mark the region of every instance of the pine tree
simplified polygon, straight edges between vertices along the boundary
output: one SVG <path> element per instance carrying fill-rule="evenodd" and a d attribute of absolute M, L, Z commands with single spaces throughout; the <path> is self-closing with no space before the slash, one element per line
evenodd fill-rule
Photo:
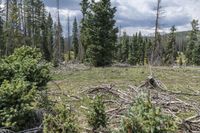
<path fill-rule="evenodd" d="M 76 18 L 74 19 L 73 28 L 73 38 L 72 42 L 74 49 L 74 58 L 77 59 L 79 50 L 78 37 L 78 27 Z"/>
<path fill-rule="evenodd" d="M 54 42 L 53 33 L 53 20 L 50 13 L 49 14 L 47 20 L 47 46 L 48 50 L 50 53 L 50 60 L 52 60 L 53 56 L 53 40 Z"/>
<path fill-rule="evenodd" d="M 103 102 L 102 96 L 96 96 L 92 103 L 91 104 L 90 110 L 88 116 L 88 123 L 90 127 L 91 127 L 93 132 L 97 132 L 95 131 L 98 130 L 100 128 L 106 128 L 107 126 L 108 117 L 106 116 L 105 107 L 104 103 Z"/>
<path fill-rule="evenodd" d="M 139 50 L 138 43 L 138 36 L 136 32 L 136 35 L 133 35 L 130 47 L 129 58 L 129 62 L 131 65 L 135 65 L 138 64 L 138 48 Z"/>
<path fill-rule="evenodd" d="M 152 51 L 153 49 L 153 45 L 152 40 L 148 39 L 146 46 L 146 50 L 147 62 L 149 64 L 151 60 Z"/>
<path fill-rule="evenodd" d="M 141 64 L 144 65 L 145 65 L 146 62 L 147 64 L 147 50 L 146 47 L 147 49 L 147 45 L 148 41 L 146 37 L 146 40 L 144 37 L 141 45 Z"/>
<path fill-rule="evenodd" d="M 22 44 L 21 39 L 22 41 L 22 38 L 19 25 L 19 9 L 18 7 L 17 0 L 11 0 L 10 2 L 9 0 L 8 6 L 9 10 L 8 11 L 8 17 L 6 21 L 4 30 L 5 36 L 6 51 L 6 55 L 8 55 L 12 53 L 16 47 L 18 47 Z"/>
<path fill-rule="evenodd" d="M 67 31 L 68 35 L 67 37 L 68 43 L 67 41 L 68 47 L 67 45 L 68 51 L 68 60 L 71 60 L 71 44 L 70 31 L 71 31 L 70 28 L 70 18 L 68 14 L 67 23 L 67 29 L 68 33 Z"/>
<path fill-rule="evenodd" d="M 6 10 L 6 18 L 5 22 L 4 31 L 2 32 L 4 32 L 5 46 L 5 55 L 8 55 L 8 51 L 9 47 L 8 49 L 9 46 L 8 45 L 10 44 L 6 43 L 6 40 L 8 42 L 9 37 L 8 39 L 8 37 L 9 35 L 7 31 L 8 27 L 8 23 L 9 11 L 9 0 L 6 0 L 5 4 Z"/>
<path fill-rule="evenodd" d="M 174 63 L 176 59 L 177 54 L 176 47 L 176 32 L 175 34 L 176 30 L 175 26 L 172 26 L 170 30 L 171 30 L 170 35 L 169 33 L 168 41 L 165 53 L 166 54 L 165 57 L 165 63 L 169 65 Z"/>
<path fill-rule="evenodd" d="M 0 51 L 0 55 L 7 55 L 11 54 L 14 50 L 14 49 L 23 45 L 28 45 L 34 47 L 40 48 L 43 53 L 44 58 L 48 60 L 48 61 L 52 60 L 53 53 L 52 51 L 53 47 L 53 43 L 57 39 L 53 37 L 53 21 L 50 15 L 47 17 L 46 9 L 42 0 L 6 0 L 5 3 L 5 9 L 3 13 L 5 16 L 4 21 L 1 14 L 0 17 L 0 31 L 2 34 L 0 33 L 0 44 L 1 42 Z M 59 40 L 63 40 L 62 33 L 61 34 L 60 32 L 61 36 Z M 3 12 L 0 8 L 0 14 Z M 63 45 L 64 47 L 64 42 Z M 60 52 L 63 53 L 65 52 Z M 62 55 L 61 58 L 63 57 Z"/>
<path fill-rule="evenodd" d="M 140 65 L 144 63 L 144 57 L 145 51 L 144 53 L 145 49 L 145 43 L 144 45 L 145 41 L 144 43 L 143 38 L 141 32 L 139 32 L 137 40 L 138 49 L 137 54 L 137 61 L 139 65 L 140 63 Z"/>
<path fill-rule="evenodd" d="M 24 27 L 24 31 L 25 41 L 26 45 L 30 46 L 34 46 L 32 44 L 31 38 L 33 37 L 32 32 L 32 20 L 31 16 L 32 18 L 31 14 L 32 10 L 32 4 L 31 6 L 32 1 L 30 0 L 29 1 L 25 0 L 23 2 L 23 9 L 24 15 L 23 13 L 24 17 L 23 16 L 24 20 L 24 25 L 23 29 Z"/>
<path fill-rule="evenodd" d="M 87 47 L 86 42 L 88 37 L 87 37 L 86 22 L 87 15 L 89 11 L 87 10 L 89 10 L 89 6 L 90 6 L 89 0 L 82 0 L 80 4 L 81 6 L 81 10 L 83 18 L 82 17 L 80 28 L 80 43 L 81 41 L 80 46 L 80 48 L 84 48 L 79 51 L 82 51 L 78 53 L 83 53 L 83 55 L 82 55 L 83 57 L 80 57 L 80 60 L 82 60 L 86 57 L 86 53 Z"/>
<path fill-rule="evenodd" d="M 52 47 L 48 45 L 50 45 L 48 39 L 48 29 L 49 31 L 48 27 L 49 28 L 47 19 L 46 14 L 45 7 L 43 3 L 42 10 L 44 10 L 40 13 L 42 13 L 41 23 L 42 21 L 41 28 L 42 33 L 41 36 L 42 40 L 41 41 L 41 51 L 43 51 L 43 55 L 44 57 L 47 61 L 51 61 L 51 51 L 50 47 Z M 50 15 L 49 17 L 51 17 Z"/>
<path fill-rule="evenodd" d="M 115 60 L 119 62 L 121 62 L 122 56 L 122 43 L 121 30 L 121 25 L 119 28 L 119 33 L 116 45 L 115 46 Z"/>
<path fill-rule="evenodd" d="M 198 37 L 197 43 L 196 41 L 195 46 L 193 52 L 193 58 L 194 64 L 199 66 L 200 64 L 200 35 L 199 32 L 197 37 Z"/>
<path fill-rule="evenodd" d="M 186 52 L 187 63 L 190 64 L 194 64 L 194 51 L 195 45 L 197 41 L 198 40 L 197 35 L 199 31 L 198 22 L 198 20 L 194 20 L 191 22 L 192 30 L 190 33 L 189 38 L 187 45 Z"/>
<path fill-rule="evenodd" d="M 58 23 L 59 24 L 55 24 L 55 28 L 56 32 L 55 37 L 55 46 L 54 51 L 55 55 L 54 56 L 54 60 L 55 58 L 57 63 L 58 63 L 64 60 L 64 43 L 61 41 L 64 39 L 62 35 L 63 29 L 62 31 L 62 27 L 60 21 L 60 19 Z"/>
<path fill-rule="evenodd" d="M 125 31 L 123 34 L 123 35 L 121 43 L 121 52 L 122 50 L 121 55 L 121 62 L 127 62 L 128 61 L 129 53 L 129 39 Z"/>
<path fill-rule="evenodd" d="M 38 0 L 34 1 L 34 8 L 35 12 L 33 17 L 35 18 L 34 21 L 33 25 L 34 24 L 33 30 L 34 28 L 34 46 L 38 48 L 41 48 L 42 52 L 44 47 L 42 47 L 43 43 L 42 45 L 43 39 L 41 35 L 43 28 L 42 30 L 42 25 L 45 20 L 46 22 L 46 18 L 45 9 L 43 8 L 44 6 L 42 5 L 44 5 L 42 1 L 40 0 Z"/>
<path fill-rule="evenodd" d="M 3 31 L 3 26 L 4 22 L 2 17 L 3 15 L 3 9 L 0 7 L 0 58 L 3 54 L 4 48 L 4 44 Z M 2 4 L 2 1 L 0 0 L 0 6 Z"/>
<path fill-rule="evenodd" d="M 64 43 L 62 43 L 63 38 L 62 34 L 63 30 L 62 32 L 62 27 L 60 21 L 60 11 L 59 0 L 57 0 L 57 21 L 54 25 L 55 34 L 54 39 L 55 37 L 55 41 L 53 49 L 54 53 L 53 51 L 53 60 L 54 66 L 58 66 L 58 64 L 64 60 Z"/>
<path fill-rule="evenodd" d="M 113 57 L 114 53 L 115 44 L 117 39 L 117 37 L 116 33 L 118 32 L 117 28 L 115 28 L 115 23 L 114 16 L 116 11 L 116 7 L 112 8 L 110 0 L 99 0 L 101 1 L 97 2 L 92 1 L 90 9 L 92 11 L 87 14 L 88 17 L 86 21 L 87 35 L 88 35 L 87 42 L 86 58 L 92 65 L 97 66 L 101 66 L 110 65 L 112 62 Z"/>

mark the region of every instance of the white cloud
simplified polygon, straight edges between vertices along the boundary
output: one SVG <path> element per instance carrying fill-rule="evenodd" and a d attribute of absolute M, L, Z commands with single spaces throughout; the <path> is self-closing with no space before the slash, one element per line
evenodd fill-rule
<path fill-rule="evenodd" d="M 158 0 L 111 0 L 113 5 L 117 7 L 116 20 L 117 18 L 117 26 L 121 25 L 124 30 L 125 30 L 131 35 L 136 32 L 140 31 L 144 34 L 152 34 L 154 31 L 155 15 L 155 11 L 153 10 L 156 6 L 156 1 Z M 161 23 L 162 31 L 165 32 L 169 32 L 169 30 L 172 25 L 176 25 L 178 31 L 183 31 L 192 29 L 191 28 L 190 23 L 192 19 L 196 19 L 200 20 L 200 0 L 162 0 L 162 4 L 164 12 Z M 78 17 L 79 22 L 81 18 L 80 6 L 79 4 L 81 0 L 63 0 L 61 3 L 62 9 L 60 10 L 60 14 L 61 22 L 64 27 L 64 32 L 66 28 L 67 18 L 68 14 L 69 15 L 71 20 L 71 24 L 74 17 Z M 56 19 L 56 4 L 53 2 L 48 0 L 44 0 L 48 6 L 48 2 L 51 6 L 52 7 L 47 7 L 47 11 L 51 12 L 53 18 Z"/>
<path fill-rule="evenodd" d="M 117 11 L 118 24 L 122 25 L 123 29 L 127 31 L 129 35 L 139 31 L 140 31 L 144 34 L 151 34 L 154 32 L 155 14 L 154 8 L 156 7 L 156 0 L 113 0 L 113 4 L 117 5 L 118 13 Z M 177 26 L 178 31 L 182 31 L 189 30 L 191 29 L 190 22 L 193 19 L 200 19 L 200 0 L 162 0 L 162 5 L 164 13 L 161 19 L 162 19 L 160 23 L 162 28 L 161 31 L 165 32 L 169 32 L 170 26 L 175 25 Z"/>
<path fill-rule="evenodd" d="M 154 30 L 154 28 L 146 27 L 126 27 L 122 28 L 122 31 L 120 32 L 125 32 L 129 35 L 132 35 L 136 33 L 140 32 L 144 35 L 146 35 L 153 34 Z"/>
<path fill-rule="evenodd" d="M 60 16 L 67 18 L 68 16 L 71 17 L 75 17 L 81 14 L 82 13 L 78 10 L 72 10 L 65 8 L 67 9 L 61 9 L 59 10 L 60 14 Z M 57 8 L 53 7 L 46 7 L 46 9 L 49 13 L 50 11 L 52 15 L 55 19 L 57 16 Z"/>
<path fill-rule="evenodd" d="M 72 27 L 73 21 L 76 16 L 79 22 L 81 20 L 79 20 L 81 13 L 81 11 L 79 10 L 72 10 L 65 8 L 66 9 L 62 8 L 64 9 L 60 9 L 60 18 L 61 24 L 63 28 L 63 32 L 64 30 L 63 35 L 66 36 L 67 34 L 67 20 L 69 15 L 70 21 L 70 27 Z M 56 20 L 57 20 L 57 8 L 53 7 L 46 7 L 46 10 L 51 13 L 53 19 Z M 69 32 L 72 33 L 72 31 Z"/>

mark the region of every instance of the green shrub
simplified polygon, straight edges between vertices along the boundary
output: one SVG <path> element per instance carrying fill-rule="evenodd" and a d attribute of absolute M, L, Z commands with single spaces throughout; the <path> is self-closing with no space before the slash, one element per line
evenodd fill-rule
<path fill-rule="evenodd" d="M 145 98 L 139 97 L 130 109 L 127 115 L 123 117 L 120 133 L 176 133 L 176 131 L 177 127 L 174 119 L 170 116 L 163 114 L 162 113 L 160 108 L 156 107 L 154 107 L 150 100 L 147 98 Z"/>
<path fill-rule="evenodd" d="M 16 49 L 13 54 L 5 58 L 0 60 L 0 117 L 0 127 L 9 127 L 16 131 L 24 129 L 29 125 L 33 125 L 34 122 L 28 123 L 32 120 L 37 118 L 33 118 L 35 104 L 38 94 L 39 90 L 45 90 L 47 82 L 50 80 L 50 74 L 49 65 L 43 62 L 41 53 L 37 49 L 29 47 L 23 47 Z"/>
<path fill-rule="evenodd" d="M 16 49 L 14 53 L 8 57 L 5 58 L 0 61 L 1 65 L 0 66 L 0 74 L 1 72 L 0 79 L 0 84 L 5 80 L 12 81 L 10 80 L 18 78 L 22 78 L 26 81 L 28 81 L 33 84 L 38 88 L 35 89 L 42 89 L 42 87 L 46 86 L 47 83 L 50 79 L 49 73 L 50 73 L 49 69 L 49 65 L 43 61 L 42 56 L 42 55 L 38 50 L 38 49 L 25 46 L 22 47 L 18 49 Z"/>
<path fill-rule="evenodd" d="M 23 79 L 15 79 L 17 80 L 9 81 L 4 81 L 0 87 L 0 127 L 15 127 L 12 129 L 17 130 L 22 129 L 19 127 L 25 126 L 26 124 L 26 117 L 28 113 L 32 112 L 33 108 L 34 107 L 30 104 L 34 101 L 34 97 L 36 93 L 36 87 L 31 85 L 27 82 L 22 80 Z"/>
<path fill-rule="evenodd" d="M 108 119 L 106 115 L 104 103 L 103 104 L 102 97 L 100 96 L 96 96 L 94 100 L 91 104 L 90 110 L 88 114 L 88 123 L 91 128 L 92 126 L 93 131 L 98 130 L 98 128 L 106 128 L 107 126 L 107 121 Z"/>
<path fill-rule="evenodd" d="M 65 106 L 61 106 L 63 107 L 57 108 L 53 111 L 56 113 L 50 114 L 46 114 L 43 121 L 44 129 L 43 127 L 43 132 L 46 133 L 77 133 L 79 132 L 78 127 L 75 123 L 75 118 L 73 113 L 68 109 L 67 110 Z"/>

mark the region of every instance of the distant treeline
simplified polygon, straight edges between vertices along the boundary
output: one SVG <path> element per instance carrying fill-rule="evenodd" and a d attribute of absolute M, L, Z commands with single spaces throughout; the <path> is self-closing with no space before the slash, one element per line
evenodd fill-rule
<path fill-rule="evenodd" d="M 145 37 L 140 33 L 136 33 L 131 37 L 124 33 L 120 36 L 118 36 L 119 30 L 116 24 L 115 15 L 117 8 L 112 6 L 110 0 L 101 0 L 97 2 L 86 0 L 82 0 L 80 4 L 83 18 L 79 24 L 75 17 L 74 20 L 73 26 L 71 29 L 69 18 L 67 24 L 68 37 L 64 38 L 62 26 L 60 22 L 59 9 L 59 5 L 57 11 L 58 15 L 56 21 L 54 22 L 51 16 L 51 14 L 46 11 L 45 6 L 42 0 L 33 1 L 29 0 L 7 0 L 4 4 L 4 8 L 0 10 L 0 56 L 2 57 L 12 54 L 15 48 L 25 45 L 40 48 L 44 58 L 48 61 L 53 62 L 56 67 L 60 63 L 67 60 L 75 60 L 89 63 L 95 66 L 107 66 L 115 62 L 129 63 L 133 65 L 143 65 L 149 63 L 153 65 L 171 65 L 179 63 L 181 65 L 184 63 L 190 65 L 200 65 L 200 50 L 198 22 L 197 20 L 193 20 L 191 24 L 192 26 L 192 31 L 182 32 L 176 32 L 176 27 L 172 25 L 170 34 L 162 35 L 158 32 L 156 38 L 152 37 Z M 159 61 L 154 57 L 159 55 Z M 72 30 L 72 35 L 70 38 L 70 30 Z"/>

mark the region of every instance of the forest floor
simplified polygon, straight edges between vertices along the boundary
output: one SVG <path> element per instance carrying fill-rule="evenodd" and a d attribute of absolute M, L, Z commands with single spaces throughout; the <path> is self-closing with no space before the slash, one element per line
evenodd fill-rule
<path fill-rule="evenodd" d="M 125 90 L 130 86 L 138 86 L 142 84 L 147 78 L 150 74 L 148 66 L 132 67 L 112 67 L 98 68 L 79 66 L 82 68 L 65 68 L 54 70 L 52 74 L 53 78 L 53 82 L 49 82 L 48 86 L 50 90 L 57 91 L 59 88 L 63 94 L 80 97 L 81 92 L 91 87 L 105 85 L 113 85 L 117 88 L 121 90 Z M 200 68 L 186 67 L 179 68 L 165 67 L 152 67 L 152 71 L 155 78 L 158 79 L 164 83 L 168 90 L 175 92 L 187 93 L 200 94 Z M 83 126 L 88 127 L 85 124 L 86 116 L 81 115 L 84 111 L 85 115 L 88 109 L 83 107 L 88 107 L 89 99 L 85 98 L 80 102 L 72 102 L 73 106 L 82 113 L 80 113 L 77 115 L 80 122 Z M 200 102 L 200 97 L 189 96 L 185 97 L 180 94 L 179 98 L 183 100 L 194 100 Z M 65 96 L 58 96 L 61 102 L 64 98 L 66 102 L 67 101 L 65 98 Z M 180 114 L 181 117 L 187 117 L 192 114 Z"/>

